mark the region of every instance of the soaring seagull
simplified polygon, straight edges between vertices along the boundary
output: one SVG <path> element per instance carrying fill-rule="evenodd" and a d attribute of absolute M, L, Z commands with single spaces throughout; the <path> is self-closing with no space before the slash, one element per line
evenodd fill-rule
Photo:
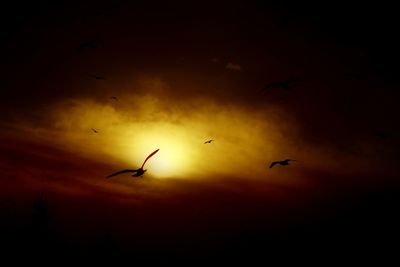
<path fill-rule="evenodd" d="M 110 178 L 117 175 L 124 173 L 135 173 L 131 176 L 134 177 L 143 177 L 143 174 L 148 170 L 143 169 L 144 166 L 148 159 L 158 152 L 160 150 L 158 149 L 157 149 L 148 156 L 144 161 L 142 165 L 139 169 L 128 169 L 119 171 L 108 176 L 106 177 L 109 178 Z"/>
<path fill-rule="evenodd" d="M 116 101 L 120 101 L 119 100 L 116 96 L 111 96 L 110 99 L 112 99 Z"/>
<path fill-rule="evenodd" d="M 207 140 L 209 141 L 205 141 L 204 144 L 210 143 L 215 140 Z"/>
<path fill-rule="evenodd" d="M 260 90 L 260 94 L 261 93 L 268 89 L 273 88 L 275 87 L 280 88 L 287 90 L 289 89 L 289 87 L 292 83 L 300 81 L 302 79 L 296 78 L 291 78 L 284 81 L 275 82 L 267 84 L 265 87 Z"/>
<path fill-rule="evenodd" d="M 94 133 L 98 133 L 98 131 L 96 129 L 92 128 L 92 130 Z"/>
<path fill-rule="evenodd" d="M 97 80 L 105 80 L 105 78 L 104 77 L 92 74 L 89 74 L 87 75 Z"/>
<path fill-rule="evenodd" d="M 80 44 L 76 51 L 77 51 L 78 54 L 80 54 L 86 50 L 89 49 L 97 48 L 98 46 L 97 42 L 94 40 L 90 40 L 85 42 L 84 42 Z"/>
<path fill-rule="evenodd" d="M 275 165 L 279 164 L 280 165 L 286 166 L 289 165 L 290 160 L 291 161 L 296 161 L 298 160 L 286 159 L 282 161 L 275 161 L 271 163 L 269 168 L 271 168 Z"/>

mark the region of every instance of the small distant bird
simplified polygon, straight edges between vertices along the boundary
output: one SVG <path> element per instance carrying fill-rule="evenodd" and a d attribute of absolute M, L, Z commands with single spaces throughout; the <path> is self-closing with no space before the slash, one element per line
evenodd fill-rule
<path fill-rule="evenodd" d="M 120 101 L 119 100 L 116 96 L 111 96 L 110 99 L 112 99 L 116 101 Z"/>
<path fill-rule="evenodd" d="M 148 170 L 143 169 L 144 166 L 148 159 L 158 152 L 160 150 L 158 149 L 157 149 L 148 156 L 144 161 L 142 165 L 139 169 L 128 169 L 119 171 L 108 176 L 106 177 L 109 178 L 110 178 L 117 175 L 124 173 L 135 173 L 131 176 L 134 177 L 139 177 L 139 176 L 143 177 L 143 174 Z"/>
<path fill-rule="evenodd" d="M 96 129 L 92 128 L 91 128 L 94 133 L 98 133 L 98 131 Z"/>
<path fill-rule="evenodd" d="M 210 143 L 214 141 L 215 140 L 207 140 L 209 141 L 205 141 L 204 144 Z"/>
<path fill-rule="evenodd" d="M 97 48 L 98 46 L 97 42 L 95 40 L 91 40 L 86 42 L 81 43 L 77 49 L 77 53 L 80 54 L 84 51 L 88 49 L 90 49 Z"/>
<path fill-rule="evenodd" d="M 391 139 L 395 137 L 395 135 L 393 133 L 381 131 L 376 131 L 375 133 L 376 137 L 380 139 L 381 140 Z"/>
<path fill-rule="evenodd" d="M 286 160 L 280 161 L 275 161 L 270 164 L 269 168 L 271 168 L 276 165 L 278 164 L 281 165 L 285 166 L 289 165 L 289 162 L 292 161 L 296 161 L 298 160 L 287 159 Z"/>
<path fill-rule="evenodd" d="M 296 78 L 290 78 L 290 79 L 283 81 L 275 82 L 267 84 L 265 87 L 260 90 L 260 94 L 261 93 L 268 89 L 273 88 L 275 87 L 280 88 L 287 90 L 291 87 L 290 86 L 292 83 L 300 81 L 302 79 Z"/>
<path fill-rule="evenodd" d="M 97 80 L 105 80 L 105 78 L 103 77 L 92 74 L 89 74 L 87 75 Z"/>

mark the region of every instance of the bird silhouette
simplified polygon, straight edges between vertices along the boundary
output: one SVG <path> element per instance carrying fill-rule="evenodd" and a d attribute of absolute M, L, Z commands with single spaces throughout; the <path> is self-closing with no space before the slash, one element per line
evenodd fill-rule
<path fill-rule="evenodd" d="M 259 92 L 262 93 L 266 90 L 272 88 L 276 87 L 279 88 L 287 90 L 290 89 L 290 86 L 292 83 L 300 81 L 302 79 L 296 78 L 291 78 L 284 81 L 275 82 L 267 84 L 266 86 L 262 88 Z"/>
<path fill-rule="evenodd" d="M 204 144 L 210 143 L 214 141 L 215 140 L 207 140 L 209 141 L 205 141 Z"/>
<path fill-rule="evenodd" d="M 77 53 L 80 54 L 88 49 L 93 48 L 91 49 L 95 48 L 99 47 L 98 46 L 97 42 L 95 40 L 92 40 L 88 41 L 81 43 L 77 49 Z"/>
<path fill-rule="evenodd" d="M 286 159 L 282 161 L 275 161 L 270 164 L 269 168 L 271 168 L 276 165 L 278 164 L 281 165 L 285 166 L 289 165 L 289 162 L 292 161 L 298 161 L 296 160 L 290 159 Z"/>
<path fill-rule="evenodd" d="M 142 165 L 139 169 L 128 169 L 119 171 L 112 174 L 106 177 L 109 178 L 110 178 L 117 175 L 125 173 L 135 173 L 131 176 L 134 177 L 139 177 L 139 176 L 143 177 L 143 175 L 147 170 L 143 168 L 148 159 L 158 152 L 160 150 L 158 149 L 157 149 L 148 156 L 144 161 Z"/>
<path fill-rule="evenodd" d="M 119 100 L 116 96 L 111 96 L 110 99 L 112 99 L 116 101 L 120 101 Z"/>
<path fill-rule="evenodd" d="M 97 80 L 105 80 L 105 78 L 103 77 L 92 74 L 89 74 L 87 75 Z"/>
<path fill-rule="evenodd" d="M 98 131 L 96 129 L 92 128 L 91 128 L 94 133 L 98 133 Z"/>
<path fill-rule="evenodd" d="M 379 131 L 375 131 L 377 132 L 375 133 L 376 137 L 380 139 L 380 140 L 384 140 L 389 139 L 393 137 L 393 134 L 388 132 Z"/>

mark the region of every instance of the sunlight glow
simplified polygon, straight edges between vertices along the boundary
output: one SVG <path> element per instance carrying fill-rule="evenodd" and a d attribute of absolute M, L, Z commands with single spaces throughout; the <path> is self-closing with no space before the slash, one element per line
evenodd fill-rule
<path fill-rule="evenodd" d="M 190 154 L 185 143 L 185 139 L 183 138 L 183 134 L 176 129 L 171 131 L 171 127 L 166 124 L 166 125 L 160 127 L 160 125 L 153 125 L 144 133 L 138 133 L 132 142 L 129 146 L 133 148 L 129 150 L 128 157 L 134 159 L 140 159 L 140 162 L 134 163 L 140 165 L 146 157 L 153 151 L 158 148 L 160 149 L 153 157 L 148 160 L 144 168 L 150 170 L 152 175 L 156 177 L 169 177 L 174 176 L 176 177 L 187 173 L 191 167 L 191 160 L 188 155 Z"/>
<path fill-rule="evenodd" d="M 277 146 L 281 150 L 289 145 L 281 142 L 282 136 L 272 118 L 264 113 L 241 109 L 230 105 L 221 106 L 209 99 L 195 99 L 189 102 L 177 105 L 167 99 L 146 95 L 142 96 L 134 95 L 122 97 L 127 101 L 115 106 L 98 102 L 88 99 L 76 99 L 71 102 L 59 103 L 52 113 L 55 121 L 52 142 L 56 142 L 68 149 L 85 156 L 111 166 L 110 172 L 125 169 L 139 168 L 147 156 L 156 149 L 161 149 L 147 161 L 144 167 L 147 171 L 145 176 L 158 178 L 206 179 L 212 177 L 238 175 L 246 179 L 251 178 L 265 179 L 268 162 L 277 156 Z M 96 127 L 99 133 L 92 133 L 90 127 Z M 210 144 L 203 144 L 208 139 L 216 140 Z"/>

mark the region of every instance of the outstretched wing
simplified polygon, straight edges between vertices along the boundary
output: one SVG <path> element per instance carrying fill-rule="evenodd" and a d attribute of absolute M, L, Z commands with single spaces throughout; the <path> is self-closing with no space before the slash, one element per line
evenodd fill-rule
<path fill-rule="evenodd" d="M 279 162 L 276 161 L 271 163 L 269 168 L 271 168 L 275 165 L 279 163 Z"/>
<path fill-rule="evenodd" d="M 85 49 L 90 48 L 96 48 L 97 46 L 97 44 L 95 40 L 91 40 L 80 44 L 78 48 L 77 47 L 77 52 L 78 54 L 82 53 Z"/>
<path fill-rule="evenodd" d="M 89 74 L 87 75 L 95 79 L 99 79 L 102 80 L 106 78 L 92 74 Z"/>
<path fill-rule="evenodd" d="M 123 173 L 127 173 L 129 172 L 134 173 L 138 171 L 136 170 L 129 169 L 125 170 L 122 170 L 112 174 L 108 176 L 107 177 L 107 178 L 111 178 L 112 177 Z"/>
<path fill-rule="evenodd" d="M 272 82 L 274 83 L 270 83 L 266 85 L 266 86 L 261 89 L 262 92 L 268 89 L 273 87 L 277 87 L 281 86 L 281 83 L 277 82 Z"/>
<path fill-rule="evenodd" d="M 160 150 L 158 149 L 156 150 L 149 155 L 145 160 L 142 165 L 141 168 L 143 168 L 148 159 L 158 152 Z"/>

